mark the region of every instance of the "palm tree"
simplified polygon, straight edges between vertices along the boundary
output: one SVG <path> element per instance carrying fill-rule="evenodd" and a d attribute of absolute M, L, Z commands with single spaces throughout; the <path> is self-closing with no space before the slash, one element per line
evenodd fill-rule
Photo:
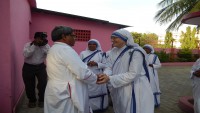
<path fill-rule="evenodd" d="M 157 4 L 159 5 L 158 6 L 162 8 L 156 13 L 154 19 L 162 25 L 171 22 L 167 29 L 165 30 L 167 31 L 176 30 L 174 29 L 178 30 L 178 29 L 181 25 L 182 24 L 181 21 L 184 15 L 185 15 L 192 12 L 199 11 L 200 11 L 200 0 L 163 0 Z"/>

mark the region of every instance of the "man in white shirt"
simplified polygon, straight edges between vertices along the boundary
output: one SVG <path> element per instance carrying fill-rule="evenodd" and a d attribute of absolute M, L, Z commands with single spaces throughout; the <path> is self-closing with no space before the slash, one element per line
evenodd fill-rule
<path fill-rule="evenodd" d="M 26 94 L 29 100 L 28 106 L 29 108 L 33 108 L 36 107 L 36 102 L 37 100 L 35 92 L 36 81 L 35 78 L 36 77 L 38 81 L 37 87 L 38 89 L 38 94 L 39 98 L 38 101 L 39 101 L 38 105 L 39 107 L 43 107 L 44 97 L 44 93 L 47 81 L 46 65 L 44 63 L 45 59 L 46 61 L 46 56 L 48 51 L 50 47 L 48 44 L 47 35 L 45 32 L 36 32 L 34 36 L 34 41 L 26 43 L 24 47 L 23 53 L 24 57 L 24 62 L 22 75 L 25 86 Z"/>
<path fill-rule="evenodd" d="M 72 47 L 75 43 L 75 35 L 72 28 L 64 26 L 58 26 L 53 29 L 51 35 L 54 42 L 53 46 L 50 49 L 47 56 L 47 67 L 48 79 L 47 86 L 45 91 L 44 112 L 45 113 L 87 113 L 92 112 L 89 106 L 88 85 L 89 84 L 96 84 L 97 78 L 97 76 L 87 68 L 87 65 L 83 62 L 82 61 L 79 56 Z"/>

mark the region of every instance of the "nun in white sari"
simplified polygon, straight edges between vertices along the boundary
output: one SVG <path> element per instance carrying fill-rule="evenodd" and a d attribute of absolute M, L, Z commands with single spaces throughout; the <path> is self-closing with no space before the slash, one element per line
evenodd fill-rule
<path fill-rule="evenodd" d="M 97 79 L 100 80 L 96 83 L 101 83 L 108 82 L 109 89 L 111 96 L 113 104 L 114 112 L 117 113 L 154 113 L 154 104 L 153 93 L 150 86 L 148 73 L 146 52 L 139 46 L 134 46 L 134 43 L 133 38 L 130 33 L 130 32 L 124 29 L 121 29 L 114 31 L 111 36 L 111 39 L 114 47 L 111 51 L 110 53 L 109 62 L 110 68 L 109 68 L 105 71 L 107 75 L 111 75 L 109 76 L 103 75 Z"/>
<path fill-rule="evenodd" d="M 155 107 L 159 107 L 160 105 L 160 96 L 161 92 L 159 86 L 159 81 L 157 69 L 159 69 L 161 66 L 161 64 L 159 59 L 157 55 L 155 54 L 154 53 L 154 49 L 151 45 L 147 44 L 146 43 L 143 47 L 145 51 L 146 51 L 148 55 L 149 65 L 150 77 L 151 75 L 153 79 L 150 80 L 150 82 L 154 96 L 154 103 Z"/>
<path fill-rule="evenodd" d="M 200 113 L 200 58 L 198 59 L 197 60 L 192 67 L 191 72 L 190 78 L 192 79 L 193 85 L 193 91 L 194 105 L 194 113 Z"/>
<path fill-rule="evenodd" d="M 80 58 L 81 58 L 83 62 L 87 64 L 89 69 L 96 74 L 100 74 L 103 73 L 103 69 L 106 68 L 106 64 L 104 63 L 102 50 L 99 41 L 95 39 L 92 39 L 88 41 L 88 46 L 84 52 L 83 50 L 80 54 Z M 93 111 L 101 111 L 105 110 L 108 106 L 108 96 L 106 84 L 90 84 L 89 86 L 88 84 L 89 92 L 89 104 Z"/>

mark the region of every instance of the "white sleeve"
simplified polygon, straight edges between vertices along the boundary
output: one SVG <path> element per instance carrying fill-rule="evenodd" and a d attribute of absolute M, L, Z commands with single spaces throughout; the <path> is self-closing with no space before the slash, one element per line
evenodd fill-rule
<path fill-rule="evenodd" d="M 81 80 L 86 83 L 91 84 L 95 84 L 97 79 L 97 76 L 87 68 L 87 65 L 83 62 L 81 60 L 77 53 L 73 50 L 69 50 L 69 49 L 67 50 L 61 50 L 64 51 L 69 51 L 67 52 L 62 52 L 63 56 L 62 54 L 63 63 L 64 62 L 66 63 L 66 67 L 75 75 L 77 79 Z"/>
<path fill-rule="evenodd" d="M 133 54 L 131 64 L 130 62 L 129 70 L 128 72 L 116 75 L 110 76 L 109 75 L 110 81 L 110 82 L 114 88 L 120 87 L 130 83 L 133 82 L 135 77 L 140 76 L 143 68 L 143 57 L 141 53 L 137 51 L 136 50 Z"/>
<path fill-rule="evenodd" d="M 98 65 L 98 69 L 102 69 L 106 68 L 106 64 L 99 62 L 97 62 Z"/>
<path fill-rule="evenodd" d="M 190 72 L 190 78 L 193 78 L 194 75 L 193 74 L 194 72 L 200 69 L 199 64 L 200 66 L 200 59 L 196 59 L 198 60 L 194 63 Z"/>
<path fill-rule="evenodd" d="M 47 53 L 50 48 L 51 47 L 47 44 L 44 46 L 42 46 L 42 50 L 43 50 L 46 55 Z"/>
<path fill-rule="evenodd" d="M 98 53 L 98 58 L 100 59 L 98 63 L 97 61 L 98 65 L 98 69 L 105 69 L 107 67 L 105 59 L 102 55 L 102 53 Z"/>
<path fill-rule="evenodd" d="M 109 57 L 105 60 L 106 62 L 106 67 L 104 69 L 103 73 L 109 76 L 112 75 L 112 61 L 110 57 Z"/>
<path fill-rule="evenodd" d="M 36 47 L 33 43 L 31 46 L 31 43 L 26 43 L 24 47 L 23 52 L 24 57 L 27 57 L 25 58 L 32 56 L 35 50 Z"/>
<path fill-rule="evenodd" d="M 159 58 L 157 56 L 155 63 L 153 64 L 153 68 L 156 69 L 160 68 L 161 66 L 161 64 Z"/>
<path fill-rule="evenodd" d="M 83 50 L 80 54 L 80 58 L 82 61 L 84 57 L 83 52 Z"/>

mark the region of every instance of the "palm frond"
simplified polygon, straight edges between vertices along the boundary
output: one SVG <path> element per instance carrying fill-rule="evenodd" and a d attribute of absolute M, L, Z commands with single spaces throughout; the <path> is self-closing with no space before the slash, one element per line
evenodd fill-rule
<path fill-rule="evenodd" d="M 157 4 L 159 5 L 157 6 L 165 7 L 169 4 L 173 3 L 174 0 L 163 0 Z"/>
<path fill-rule="evenodd" d="M 154 17 L 155 21 L 156 19 L 156 24 L 157 22 L 161 24 L 161 25 L 166 24 L 172 21 L 173 21 L 168 27 L 166 30 L 168 31 L 171 30 L 175 30 L 175 29 L 177 30 L 181 25 L 181 20 L 185 14 L 187 14 L 193 10 L 194 10 L 194 7 L 196 10 L 200 10 L 200 0 L 162 0 L 159 4 L 158 2 L 158 6 L 162 7 L 156 14 Z"/>

